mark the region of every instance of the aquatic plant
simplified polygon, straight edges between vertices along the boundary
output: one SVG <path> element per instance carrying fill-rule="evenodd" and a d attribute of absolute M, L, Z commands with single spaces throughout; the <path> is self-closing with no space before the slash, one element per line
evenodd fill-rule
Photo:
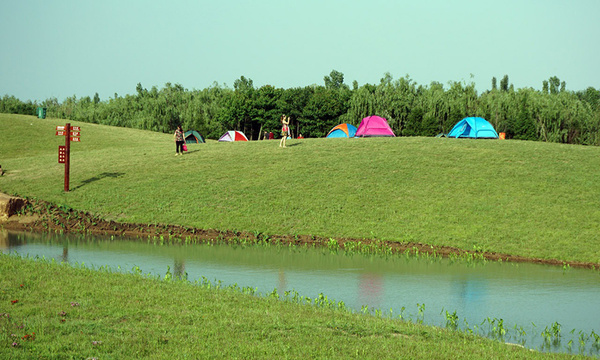
<path fill-rule="evenodd" d="M 458 322 L 459 318 L 455 311 L 452 313 L 446 310 L 445 313 L 446 324 L 446 328 L 449 328 L 455 330 L 458 328 Z"/>
<path fill-rule="evenodd" d="M 280 298 L 279 294 L 276 287 L 275 289 L 274 287 L 273 291 L 268 294 L 268 297 L 275 298 L 273 299 L 278 299 Z"/>
<path fill-rule="evenodd" d="M 336 239 L 330 238 L 327 242 L 327 248 L 332 252 L 337 252 L 340 247 L 340 246 L 337 240 Z"/>
<path fill-rule="evenodd" d="M 425 305 L 424 303 L 422 304 L 417 303 L 418 313 L 419 314 L 417 322 L 419 323 L 423 323 L 424 319 Z"/>
<path fill-rule="evenodd" d="M 560 323 L 556 322 L 554 322 L 548 329 L 547 325 L 544 330 L 543 330 L 541 334 L 546 344 L 551 344 L 555 346 L 556 346 L 560 344 L 561 332 L 561 327 Z"/>
<path fill-rule="evenodd" d="M 400 310 L 399 319 L 403 320 L 402 319 L 404 318 L 404 314 L 405 308 L 403 305 Z"/>
<path fill-rule="evenodd" d="M 526 337 L 527 333 L 523 326 L 520 326 L 516 324 L 514 325 L 514 329 L 516 333 L 519 337 L 518 342 L 522 345 L 524 345 L 526 341 Z"/>
<path fill-rule="evenodd" d="M 488 332 L 489 336 L 499 339 L 503 339 L 507 332 L 506 328 L 504 326 L 504 321 L 503 319 L 493 318 L 488 317 L 480 324 L 483 325 L 486 323 L 488 324 Z"/>

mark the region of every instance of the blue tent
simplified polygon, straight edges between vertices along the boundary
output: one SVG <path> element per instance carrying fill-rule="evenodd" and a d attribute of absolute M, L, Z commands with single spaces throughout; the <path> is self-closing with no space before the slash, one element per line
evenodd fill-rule
<path fill-rule="evenodd" d="M 450 138 L 462 138 L 485 139 L 498 139 L 498 134 L 490 123 L 481 117 L 467 117 L 458 122 L 446 136 Z"/>
<path fill-rule="evenodd" d="M 336 126 L 331 130 L 330 131 L 326 137 L 327 138 L 351 138 L 355 137 L 356 132 L 357 128 L 350 124 L 344 123 Z"/>

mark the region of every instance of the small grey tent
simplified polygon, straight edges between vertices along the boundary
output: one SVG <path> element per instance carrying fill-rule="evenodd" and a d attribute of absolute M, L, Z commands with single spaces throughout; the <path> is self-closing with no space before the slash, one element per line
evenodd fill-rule
<path fill-rule="evenodd" d="M 205 143 L 204 139 L 197 131 L 193 130 L 189 130 L 184 133 L 184 136 L 186 144 L 195 143 Z"/>

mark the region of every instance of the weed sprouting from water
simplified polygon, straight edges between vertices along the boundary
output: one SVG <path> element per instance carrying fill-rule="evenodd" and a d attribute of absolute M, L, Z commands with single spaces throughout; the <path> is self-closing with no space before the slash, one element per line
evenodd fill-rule
<path fill-rule="evenodd" d="M 446 310 L 445 313 L 446 324 L 446 328 L 447 328 L 455 330 L 458 328 L 458 322 L 459 318 L 456 312 L 450 313 L 450 312 Z"/>
<path fill-rule="evenodd" d="M 399 318 L 400 320 L 404 319 L 404 314 L 405 308 L 403 305 L 400 310 Z"/>
<path fill-rule="evenodd" d="M 518 340 L 521 345 L 524 345 L 526 341 L 527 332 L 526 331 L 523 327 L 524 326 L 519 326 L 516 324 L 515 323 L 514 329 L 516 334 L 519 338 L 519 340 Z"/>
<path fill-rule="evenodd" d="M 275 299 L 279 299 L 280 298 L 279 294 L 277 290 L 277 288 L 274 288 L 272 292 L 268 294 L 269 295 L 267 296 Z"/>
<path fill-rule="evenodd" d="M 600 349 L 600 335 L 599 335 L 593 330 L 592 329 L 590 336 L 591 337 L 593 341 L 592 346 L 596 351 L 599 351 Z"/>
<path fill-rule="evenodd" d="M 337 252 L 340 247 L 340 245 L 336 239 L 330 238 L 327 243 L 327 248 L 332 252 L 337 253 Z"/>
<path fill-rule="evenodd" d="M 422 324 L 424 321 L 425 304 L 424 303 L 422 304 L 417 303 L 418 313 L 418 317 L 417 322 Z"/>
<path fill-rule="evenodd" d="M 507 332 L 506 328 L 504 326 L 504 321 L 503 319 L 493 318 L 488 317 L 480 324 L 483 325 L 487 322 L 488 328 L 488 335 L 494 338 L 502 340 L 506 334 Z"/>
<path fill-rule="evenodd" d="M 555 322 L 549 327 L 551 328 L 545 327 L 541 334 L 544 339 L 545 344 L 547 345 L 551 345 L 556 346 L 560 345 L 561 339 L 561 327 L 560 323 L 556 322 Z"/>

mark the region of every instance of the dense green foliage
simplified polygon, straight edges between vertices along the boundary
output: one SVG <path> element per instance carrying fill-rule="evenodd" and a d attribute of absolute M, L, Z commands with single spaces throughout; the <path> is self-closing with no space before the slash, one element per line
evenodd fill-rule
<path fill-rule="evenodd" d="M 498 89 L 496 79 L 492 78 L 492 90 L 477 94 L 474 83 L 450 82 L 447 86 L 434 82 L 427 86 L 417 84 L 407 76 L 394 80 L 388 72 L 377 85 L 367 84 L 360 86 L 354 81 L 352 89 L 344 83 L 344 74 L 334 70 L 324 80 L 324 86 L 316 85 L 286 89 L 266 85 L 255 89 L 252 80 L 243 76 L 235 80 L 233 89 L 217 84 L 202 90 L 188 90 L 177 84 L 168 83 L 160 90 L 155 86 L 148 90 L 138 83 L 135 95 L 117 96 L 102 102 L 96 92 L 94 98 L 70 96 L 61 103 L 55 98 L 48 99 L 39 104 L 31 101 L 26 103 L 6 94 L 0 101 L 0 112 L 33 115 L 37 106 L 47 107 L 49 117 L 171 133 L 180 122 L 185 129 L 196 129 L 208 138 L 218 138 L 226 130 L 241 130 L 251 139 L 259 139 L 265 131 L 277 132 L 280 126 L 278 119 L 282 113 L 289 114 L 292 120 L 291 127 L 294 136 L 301 134 L 306 137 L 322 137 L 335 125 L 345 122 L 357 125 L 363 117 L 376 114 L 387 118 L 394 132 L 401 136 L 431 136 L 448 132 L 455 123 L 467 116 L 480 116 L 489 120 L 498 132 L 504 132 L 508 138 L 577 144 L 600 145 L 600 91 L 590 87 L 584 91 L 572 92 L 566 90 L 566 84 L 555 76 L 543 81 L 542 91 L 530 88 L 514 89 L 505 74 Z"/>

